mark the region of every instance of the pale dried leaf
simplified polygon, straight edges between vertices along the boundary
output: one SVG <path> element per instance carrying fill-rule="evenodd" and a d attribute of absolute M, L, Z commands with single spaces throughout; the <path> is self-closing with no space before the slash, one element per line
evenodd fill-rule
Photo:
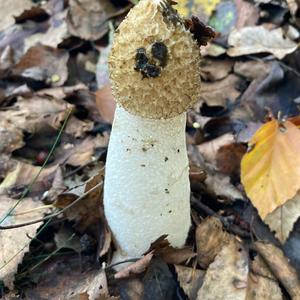
<path fill-rule="evenodd" d="M 234 65 L 234 72 L 239 75 L 247 78 L 253 80 L 259 78 L 257 77 L 264 78 L 270 73 L 272 65 L 270 62 L 268 62 L 251 60 L 249 61 L 243 62 L 237 61 Z"/>
<path fill-rule="evenodd" d="M 31 47 L 14 67 L 12 71 L 14 75 L 20 76 L 38 81 L 44 81 L 48 84 L 50 84 L 53 86 L 61 86 L 67 80 L 68 74 L 67 62 L 69 58 L 69 54 L 64 50 L 62 50 L 39 44 L 38 45 Z"/>
<path fill-rule="evenodd" d="M 116 103 L 112 94 L 112 90 L 110 85 L 106 85 L 100 89 L 96 92 L 96 104 L 101 116 L 106 122 L 111 123 L 113 122 L 116 105 Z"/>
<path fill-rule="evenodd" d="M 208 172 L 206 179 L 205 178 L 205 183 L 209 191 L 213 194 L 222 199 L 233 201 L 237 199 L 241 199 L 240 200 L 244 199 L 244 197 L 240 191 L 233 185 L 231 184 L 229 176 L 221 174 L 222 173 L 209 174 Z"/>
<path fill-rule="evenodd" d="M 75 117 L 76 116 L 71 116 L 69 119 L 67 124 L 65 128 L 65 133 L 69 134 L 74 137 L 77 138 L 81 138 L 85 136 L 87 132 L 92 130 L 94 125 L 94 124 L 92 121 L 88 120 L 81 120 Z"/>
<path fill-rule="evenodd" d="M 259 256 L 256 256 L 254 261 L 252 261 L 250 266 L 251 272 L 249 275 L 247 296 L 246 300 L 259 300 L 263 299 L 274 300 L 282 300 L 282 293 L 277 281 L 272 275 L 266 265 Z"/>
<path fill-rule="evenodd" d="M 182 266 L 180 265 L 175 265 L 175 269 L 177 274 L 179 283 L 182 289 L 183 289 L 189 300 L 195 300 L 197 296 L 197 293 L 201 286 L 202 285 L 204 276 L 205 276 L 205 272 L 201 270 L 191 268 Z"/>
<path fill-rule="evenodd" d="M 241 300 L 246 298 L 248 275 L 248 257 L 246 252 L 238 242 L 232 240 L 228 245 L 224 246 L 220 253 L 216 257 L 214 262 L 209 267 L 206 273 L 203 284 L 197 295 L 197 300 L 222 300 L 226 299 L 235 300 Z"/>
<path fill-rule="evenodd" d="M 215 259 L 216 255 L 220 252 L 223 247 L 229 243 L 232 238 L 232 236 L 223 229 L 223 224 L 218 218 L 214 217 L 207 217 L 202 223 L 197 226 L 195 234 L 196 243 L 198 256 L 197 257 L 199 265 L 203 268 L 206 269 L 209 265 Z"/>
<path fill-rule="evenodd" d="M 275 276 L 282 284 L 286 289 L 293 300 L 297 300 L 300 299 L 300 282 L 296 271 L 289 261 L 284 255 L 282 250 L 270 243 L 260 242 L 255 242 L 254 246 L 256 251 L 260 254 L 270 269 Z"/>
<path fill-rule="evenodd" d="M 201 77 L 206 81 L 214 81 L 224 79 L 231 72 L 233 65 L 233 61 L 228 59 L 224 60 L 218 60 L 206 59 L 202 61 L 201 62 L 201 68 L 200 66 Z"/>
<path fill-rule="evenodd" d="M 213 82 L 202 82 L 201 86 L 201 90 L 200 99 L 204 102 L 209 106 L 216 106 L 227 107 L 227 103 L 233 103 L 238 98 L 241 93 L 235 88 L 240 80 L 240 78 L 234 74 L 230 74 L 225 78 L 221 80 Z"/>
<path fill-rule="evenodd" d="M 31 194 L 38 194 L 42 193 L 46 190 L 51 188 L 58 166 L 54 166 L 46 168 L 41 169 L 41 167 L 31 165 L 26 163 L 18 162 L 18 163 L 15 169 L 7 174 L 7 175 L 0 185 L 0 193 L 12 193 L 12 190 L 21 191 L 29 185 L 37 175 L 40 172 L 39 176 L 34 185 L 31 189 Z"/>
<path fill-rule="evenodd" d="M 108 141 L 108 136 L 101 136 L 99 135 L 95 137 L 89 136 L 84 139 L 84 140 L 79 142 L 75 144 L 70 144 L 72 143 L 65 144 L 58 148 L 56 152 L 57 162 L 61 164 L 67 164 L 73 166 L 82 166 L 87 164 L 95 159 L 94 155 L 95 153 L 95 149 L 99 147 L 103 148 L 107 147 Z"/>
<path fill-rule="evenodd" d="M 207 162 L 208 162 L 212 165 L 216 165 L 216 157 L 218 152 L 221 147 L 225 145 L 234 143 L 234 137 L 232 133 L 227 133 L 223 135 L 214 139 L 203 143 L 197 146 L 197 147 L 199 151 L 203 156 Z"/>
<path fill-rule="evenodd" d="M 129 265 L 115 274 L 114 277 L 116 279 L 126 278 L 133 274 L 139 274 L 145 271 L 149 264 L 153 256 L 154 253 L 155 252 L 151 251 L 139 260 Z"/>
<path fill-rule="evenodd" d="M 55 20 L 52 21 L 51 24 L 50 28 L 44 33 L 38 33 L 31 35 L 27 38 L 25 40 L 24 51 L 25 51 L 39 43 L 43 45 L 52 47 L 56 48 L 64 39 L 68 38 L 70 34 L 68 32 L 67 25 L 65 21 L 67 11 L 65 10 L 56 15 L 55 16 Z"/>
<path fill-rule="evenodd" d="M 10 122 L 6 119 L 5 120 L 4 118 L 0 120 L 0 141 L 1 139 L 0 148 L 0 153 L 3 153 L 10 154 L 15 150 L 20 148 L 24 145 L 23 138 L 23 134 L 21 130 L 17 128 Z"/>
<path fill-rule="evenodd" d="M 81 38 L 86 40 L 90 40 L 94 41 L 100 38 L 106 34 L 108 30 L 107 20 L 111 17 L 117 13 L 117 10 L 110 1 L 78 0 L 80 1 L 71 0 L 69 4 L 70 6 L 67 17 L 67 23 L 69 32 L 73 35 Z"/>
<path fill-rule="evenodd" d="M 269 226 L 272 231 L 275 231 L 275 236 L 284 244 L 293 228 L 294 224 L 300 216 L 300 194 L 297 192 L 296 196 L 289 200 L 284 204 L 276 209 L 271 213 L 267 215 L 264 221 Z"/>
<path fill-rule="evenodd" d="M 14 276 L 17 270 L 19 262 L 21 263 L 24 255 L 29 249 L 29 243 L 31 242 L 31 238 L 34 238 L 38 228 L 41 226 L 41 223 L 30 225 L 24 227 L 5 230 L 0 230 L 0 277 L 4 282 L 4 284 L 12 290 L 13 286 Z M 18 224 L 30 221 L 34 219 L 39 219 L 43 217 L 44 213 L 49 212 L 46 208 L 45 210 L 36 210 L 26 214 L 7 217 L 1 225 L 5 226 Z M 24 198 L 13 212 L 14 214 L 40 207 L 42 203 L 34 201 L 30 198 Z M 15 205 L 17 200 L 14 200 L 2 195 L 0 198 L 0 204 L 1 220 L 9 210 L 9 209 Z"/>
<path fill-rule="evenodd" d="M 230 34 L 228 38 L 228 44 L 232 47 L 227 50 L 227 54 L 233 57 L 252 54 L 263 53 L 270 53 L 274 55 L 277 59 L 283 59 L 286 55 L 291 53 L 295 51 L 298 47 L 298 45 L 285 36 L 282 27 L 276 29 L 270 30 L 267 29 L 263 26 L 248 26 L 250 27 L 245 27 L 238 30 L 234 29 Z"/>
<path fill-rule="evenodd" d="M 29 9 L 33 6 L 33 2 L 30 0 L 20 0 L 8 1 L 2 0 L 0 6 L 1 4 L 0 15 L 0 31 L 2 31 L 12 25 L 15 24 L 15 18 L 13 17 L 16 17 L 21 14 L 24 10 Z"/>
<path fill-rule="evenodd" d="M 27 99 L 20 96 L 13 109 L 4 112 L 0 111 L 0 119 L 5 119 L 16 127 L 30 133 L 34 133 L 48 126 L 56 129 L 60 128 L 61 124 L 65 119 L 73 106 L 64 101 L 55 99 L 51 99 L 44 97 L 37 96 Z"/>

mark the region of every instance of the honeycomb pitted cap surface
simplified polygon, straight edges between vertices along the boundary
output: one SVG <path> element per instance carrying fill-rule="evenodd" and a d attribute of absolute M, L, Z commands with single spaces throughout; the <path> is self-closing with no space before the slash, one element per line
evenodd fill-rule
<path fill-rule="evenodd" d="M 183 21 L 178 15 L 169 2 L 162 2 L 150 0 L 141 0 L 128 14 L 126 18 L 120 25 L 116 33 L 113 47 L 109 58 L 110 74 L 114 95 L 119 105 L 132 114 L 151 119 L 165 119 L 175 117 L 188 109 L 198 100 L 201 86 L 199 65 L 200 59 L 200 50 L 190 31 L 186 30 Z"/>

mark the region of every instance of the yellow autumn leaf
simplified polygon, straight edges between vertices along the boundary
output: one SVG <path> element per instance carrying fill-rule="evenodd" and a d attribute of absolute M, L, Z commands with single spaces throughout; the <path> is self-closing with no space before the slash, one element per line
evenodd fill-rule
<path fill-rule="evenodd" d="M 289 121 L 281 122 L 274 119 L 263 125 L 255 134 L 249 143 L 250 151 L 244 155 L 241 164 L 241 180 L 247 194 L 253 204 L 257 209 L 262 220 L 270 213 L 290 199 L 295 196 L 300 187 L 300 131 L 296 125 Z"/>
<path fill-rule="evenodd" d="M 208 18 L 210 16 L 218 4 L 219 4 L 220 0 L 176 0 L 177 4 L 176 8 L 181 15 L 185 17 L 189 17 L 192 15 L 198 15 L 199 12 L 204 12 Z"/>

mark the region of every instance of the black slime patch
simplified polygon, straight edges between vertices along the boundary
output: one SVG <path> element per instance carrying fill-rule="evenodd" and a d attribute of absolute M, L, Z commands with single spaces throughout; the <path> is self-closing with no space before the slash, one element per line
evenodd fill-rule
<path fill-rule="evenodd" d="M 148 59 L 146 55 L 146 51 L 145 48 L 140 48 L 136 50 L 138 51 L 137 52 L 135 58 L 136 64 L 135 69 L 138 70 L 142 70 L 148 62 Z"/>
<path fill-rule="evenodd" d="M 156 65 L 147 63 L 143 69 L 141 71 L 144 77 L 158 77 L 160 75 L 161 69 L 158 67 Z"/>
<path fill-rule="evenodd" d="M 160 65 L 160 66 L 165 67 L 167 62 L 168 55 L 168 51 L 166 46 L 164 43 L 160 42 L 156 42 L 152 45 L 151 52 L 153 57 L 159 61 Z"/>
<path fill-rule="evenodd" d="M 161 5 L 162 9 L 163 9 L 162 14 L 164 18 L 165 23 L 169 24 L 170 23 L 174 25 L 174 26 L 178 26 L 179 24 L 183 24 L 183 21 L 179 15 L 176 9 L 175 9 L 171 6 L 177 3 L 171 0 L 163 0 L 165 1 L 161 1 Z"/>
<path fill-rule="evenodd" d="M 151 62 L 149 62 L 149 59 L 146 54 L 146 49 L 144 48 L 138 48 L 136 51 L 135 62 L 135 66 L 134 70 L 142 72 L 143 78 L 148 78 L 152 77 L 153 78 L 158 77 L 161 73 L 161 69 L 166 66 L 167 62 L 168 54 L 168 50 L 165 44 L 161 42 L 156 42 L 152 44 L 151 51 Z M 159 65 L 155 64 L 158 62 Z"/>

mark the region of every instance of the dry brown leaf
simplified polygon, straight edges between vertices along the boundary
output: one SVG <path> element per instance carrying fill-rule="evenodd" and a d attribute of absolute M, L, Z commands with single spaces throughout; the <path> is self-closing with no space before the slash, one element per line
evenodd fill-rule
<path fill-rule="evenodd" d="M 264 221 L 269 226 L 272 231 L 275 231 L 275 236 L 279 239 L 281 243 L 285 243 L 289 235 L 292 230 L 295 223 L 300 216 L 300 196 L 299 191 L 294 198 L 289 200 L 283 205 L 274 210 L 273 212 L 267 215 Z"/>
<path fill-rule="evenodd" d="M 96 92 L 96 104 L 101 116 L 106 122 L 111 123 L 113 122 L 115 109 L 116 107 L 116 103 L 112 94 L 112 90 L 110 85 L 106 85 L 100 89 Z"/>
<path fill-rule="evenodd" d="M 21 263 L 24 255 L 29 249 L 29 244 L 32 238 L 34 238 L 38 229 L 41 225 L 41 223 L 34 224 L 24 227 L 5 230 L 0 230 L 0 277 L 4 282 L 4 284 L 12 290 L 13 286 L 14 276 L 17 270 L 19 262 Z M 46 213 L 50 210 L 47 209 L 43 210 L 36 210 L 26 214 L 18 215 L 12 215 L 6 218 L 1 225 L 5 226 L 18 224 L 30 221 L 34 219 L 39 219 L 43 217 L 44 213 Z M 40 202 L 34 201 L 30 198 L 24 198 L 12 213 L 16 214 L 42 206 Z M 0 206 L 1 220 L 9 210 L 16 204 L 17 200 L 14 200 L 0 194 Z"/>
<path fill-rule="evenodd" d="M 45 32 L 41 33 L 38 33 L 31 35 L 24 40 L 24 51 L 25 51 L 39 43 L 43 45 L 52 47 L 56 48 L 62 41 L 70 36 L 70 35 L 68 31 L 66 21 L 65 23 L 66 15 L 67 11 L 65 10 L 61 12 L 60 12 L 54 16 L 50 19 L 50 25 L 49 29 Z"/>
<path fill-rule="evenodd" d="M 240 80 L 240 78 L 233 74 L 229 74 L 226 78 L 219 81 L 213 82 L 202 82 L 201 86 L 201 90 L 200 99 L 204 102 L 209 106 L 216 106 L 227 107 L 227 103 L 233 103 L 238 98 L 241 93 L 235 88 Z"/>
<path fill-rule="evenodd" d="M 231 241 L 233 237 L 223 229 L 223 224 L 218 218 L 214 217 L 208 217 L 201 223 L 196 227 L 195 237 L 197 249 L 197 259 L 200 267 L 206 269 L 215 258 L 217 254 L 221 251 L 221 249 Z"/>
<path fill-rule="evenodd" d="M 59 100 L 63 100 L 67 97 L 69 97 L 75 93 L 79 91 L 84 91 L 88 90 L 87 86 L 82 83 L 79 83 L 73 86 L 67 86 L 48 88 L 42 89 L 36 92 L 36 95 L 43 97 L 45 96 L 49 96 L 52 98 L 58 99 Z"/>
<path fill-rule="evenodd" d="M 149 264 L 154 254 L 154 251 L 151 251 L 139 260 L 129 265 L 115 274 L 114 277 L 116 279 L 126 278 L 134 274 L 139 274 L 145 271 Z"/>
<path fill-rule="evenodd" d="M 25 54 L 18 63 L 12 70 L 13 75 L 17 75 L 20 76 L 38 81 L 44 81 L 48 84 L 50 84 L 53 86 L 61 86 L 67 79 L 68 75 L 67 62 L 69 58 L 68 52 L 47 46 L 39 44 L 38 45 L 31 47 Z"/>
<path fill-rule="evenodd" d="M 219 150 L 222 146 L 234 143 L 234 137 L 232 133 L 227 133 L 223 135 L 214 139 L 203 143 L 197 146 L 197 147 L 199 151 L 203 156 L 207 162 L 214 166 L 216 165 L 216 160 L 217 154 Z"/>
<path fill-rule="evenodd" d="M 241 62 L 239 61 L 235 62 L 234 67 L 234 72 L 239 75 L 252 80 L 259 78 L 264 78 L 270 73 L 271 69 L 272 66 L 270 62 L 269 62 L 250 60 L 251 61 Z"/>
<path fill-rule="evenodd" d="M 256 24 L 259 18 L 259 11 L 258 7 L 253 4 L 255 3 L 251 3 L 247 1 L 241 0 L 236 0 L 235 3 L 236 3 L 237 11 L 237 20 L 235 26 L 235 28 L 239 29 L 245 27 L 257 25 Z"/>
<path fill-rule="evenodd" d="M 3 194 L 17 195 L 30 185 L 33 180 L 37 175 L 40 172 L 39 176 L 32 187 L 29 195 L 35 196 L 37 195 L 41 195 L 52 187 L 52 185 L 58 166 L 54 166 L 46 168 L 41 169 L 41 167 L 33 166 L 29 164 L 18 162 L 16 168 L 8 173 L 5 178 L 0 185 L 0 193 Z"/>
<path fill-rule="evenodd" d="M 86 270 L 91 269 L 83 265 L 84 261 L 79 263 L 79 258 L 64 257 L 63 259 L 51 261 L 52 263 L 44 265 L 39 271 L 39 283 L 34 287 L 29 288 L 25 291 L 26 299 L 38 299 L 73 300 L 97 300 L 101 299 L 110 300 L 115 299 L 109 297 L 107 281 L 106 275 L 104 269 L 96 270 Z"/>
<path fill-rule="evenodd" d="M 242 200 L 244 197 L 240 191 L 230 182 L 230 178 L 229 176 L 218 173 L 213 174 L 207 173 L 207 176 L 205 180 L 205 183 L 210 193 L 217 196 L 219 198 L 225 200 L 234 201 L 238 199 Z"/>
<path fill-rule="evenodd" d="M 80 0 L 79 1 L 71 0 L 68 5 L 70 5 L 67 17 L 67 23 L 69 32 L 73 35 L 81 38 L 87 40 L 93 41 L 101 38 L 107 33 L 108 29 L 107 20 L 113 16 L 119 13 L 112 3 L 108 1 Z"/>
<path fill-rule="evenodd" d="M 101 136 L 99 135 L 95 137 L 90 136 L 86 137 L 83 141 L 75 141 L 75 144 L 69 143 L 65 144 L 57 148 L 55 154 L 56 162 L 60 164 L 67 164 L 73 166 L 82 166 L 87 164 L 90 162 L 95 160 L 94 154 L 96 148 L 106 148 L 108 143 L 108 136 Z"/>
<path fill-rule="evenodd" d="M 62 249 L 66 248 L 67 249 L 71 249 L 80 254 L 83 249 L 82 245 L 79 238 L 74 232 L 70 226 L 63 226 L 59 228 L 59 229 L 54 235 L 54 239 L 56 246 L 58 249 Z"/>
<path fill-rule="evenodd" d="M 148 252 L 154 251 L 155 256 L 158 256 L 162 258 L 164 262 L 168 263 L 169 264 L 179 264 L 189 260 L 197 255 L 189 246 L 181 248 L 175 248 L 171 246 L 167 238 L 167 235 L 162 235 L 162 236 L 158 238 L 158 239 L 151 243 L 149 250 L 145 252 L 145 254 L 150 253 Z"/>
<path fill-rule="evenodd" d="M 229 34 L 228 41 L 228 45 L 232 47 L 227 50 L 227 54 L 232 57 L 252 54 L 263 53 L 270 53 L 274 55 L 277 59 L 283 59 L 286 55 L 291 53 L 295 51 L 298 47 L 298 45 L 285 36 L 282 28 L 280 27 L 276 29 L 270 30 L 267 29 L 263 26 L 251 26 L 238 29 L 240 30 L 235 29 Z"/>
<path fill-rule="evenodd" d="M 205 275 L 205 272 L 201 270 L 191 268 L 182 266 L 180 265 L 175 265 L 175 270 L 178 277 L 178 280 L 181 287 L 185 293 L 188 297 L 189 300 L 196 300 L 197 296 L 197 293 L 201 286 L 203 282 L 203 279 Z"/>
<path fill-rule="evenodd" d="M 233 65 L 233 61 L 228 59 L 224 60 L 225 59 L 219 60 L 206 59 L 202 61 L 201 60 L 201 65 L 200 69 L 201 73 L 201 77 L 206 81 L 214 81 L 224 79 L 231 72 Z"/>
<path fill-rule="evenodd" d="M 212 43 L 208 43 L 208 45 L 206 46 L 202 46 L 200 49 L 201 55 L 202 57 L 209 56 L 214 57 L 218 57 L 226 53 L 226 49 L 219 45 Z"/>
<path fill-rule="evenodd" d="M 248 275 L 248 255 L 239 243 L 233 240 L 229 244 L 225 245 L 216 257 L 213 263 L 211 263 L 206 273 L 203 284 L 198 292 L 197 297 L 198 300 L 222 300 L 226 299 L 235 300 L 239 300 L 246 299 Z"/>
<path fill-rule="evenodd" d="M 73 106 L 61 100 L 51 99 L 44 97 L 35 96 L 28 99 L 20 97 L 11 110 L 4 112 L 0 111 L 0 119 L 4 119 L 13 124 L 16 128 L 21 129 L 29 133 L 33 133 L 37 132 L 46 127 L 50 126 L 56 129 L 60 128 L 61 124 L 66 118 Z M 12 128 L 13 133 L 15 129 Z"/>
<path fill-rule="evenodd" d="M 15 24 L 15 18 L 13 17 L 16 17 L 21 14 L 24 10 L 29 9 L 34 5 L 32 1 L 30 0 L 16 0 L 12 1 L 1 1 L 0 20 L 0 31 L 2 31 L 14 24 Z"/>
<path fill-rule="evenodd" d="M 216 157 L 216 164 L 219 171 L 235 179 L 239 179 L 240 173 L 240 166 L 241 160 L 243 156 L 246 152 L 247 151 L 247 147 L 243 144 L 239 143 L 233 143 L 231 144 L 225 145 L 219 148 Z"/>
<path fill-rule="evenodd" d="M 103 217 L 103 201 L 102 197 L 103 189 L 104 171 L 102 168 L 102 172 L 90 179 L 84 186 L 84 193 L 88 191 L 92 188 L 99 184 L 98 188 L 91 192 L 83 199 L 65 211 L 65 216 L 70 220 L 75 222 L 77 228 L 80 232 L 84 232 L 89 226 L 99 225 L 100 221 Z M 54 204 L 57 208 L 63 208 L 71 203 L 77 199 L 79 195 L 72 194 L 72 189 L 70 192 L 60 195 Z"/>
<path fill-rule="evenodd" d="M 92 130 L 94 125 L 94 124 L 92 121 L 88 120 L 81 120 L 75 117 L 76 116 L 71 116 L 69 119 L 67 124 L 65 128 L 65 133 L 69 134 L 74 137 L 77 138 L 81 138 L 85 136 L 87 132 Z"/>
<path fill-rule="evenodd" d="M 4 118 L 0 120 L 0 138 L 1 142 L 0 147 L 0 153 L 4 154 L 2 153 L 10 154 L 15 150 L 21 148 L 24 144 L 23 139 L 23 135 L 22 131 L 18 128 L 15 127 L 11 122 Z"/>
<path fill-rule="evenodd" d="M 283 253 L 282 250 L 270 243 L 259 242 L 255 242 L 254 246 L 256 251 L 260 254 L 268 266 L 275 276 L 282 284 L 288 292 L 293 300 L 300 300 L 300 284 L 296 270 L 293 267 Z"/>
<path fill-rule="evenodd" d="M 282 122 L 273 119 L 262 126 L 255 134 L 249 142 L 250 151 L 244 155 L 241 164 L 241 180 L 244 186 L 246 192 L 251 201 L 258 211 L 263 221 L 267 215 L 290 199 L 295 196 L 300 187 L 300 132 L 297 126 L 288 121 Z"/>
<path fill-rule="evenodd" d="M 251 271 L 249 275 L 248 282 L 248 288 L 246 300 L 260 300 L 264 299 L 273 300 L 281 300 L 283 299 L 281 290 L 276 279 L 274 277 L 266 265 L 259 256 L 256 256 L 254 261 L 251 261 L 250 267 Z"/>

